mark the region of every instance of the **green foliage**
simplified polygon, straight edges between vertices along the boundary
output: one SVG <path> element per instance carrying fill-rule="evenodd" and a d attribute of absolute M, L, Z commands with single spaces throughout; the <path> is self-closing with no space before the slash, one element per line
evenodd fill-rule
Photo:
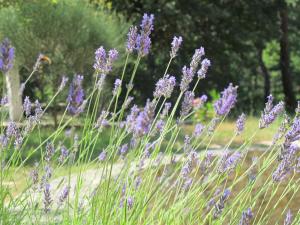
<path fill-rule="evenodd" d="M 113 13 L 101 9 L 97 9 L 90 5 L 85 0 L 70 0 L 48 1 L 31 1 L 15 6 L 8 7 L 0 9 L 0 27 L 1 37 L 9 37 L 16 49 L 16 54 L 18 63 L 21 69 L 22 80 L 25 80 L 29 73 L 30 73 L 39 53 L 47 55 L 52 61 L 51 65 L 44 65 L 28 84 L 24 94 L 34 97 L 42 98 L 43 101 L 47 101 L 52 94 L 56 91 L 63 74 L 72 75 L 75 73 L 80 73 L 86 76 L 86 86 L 90 86 L 91 78 L 93 71 L 94 50 L 102 44 L 105 48 L 120 47 L 120 38 L 124 38 L 124 33 L 127 29 L 127 25 Z"/>

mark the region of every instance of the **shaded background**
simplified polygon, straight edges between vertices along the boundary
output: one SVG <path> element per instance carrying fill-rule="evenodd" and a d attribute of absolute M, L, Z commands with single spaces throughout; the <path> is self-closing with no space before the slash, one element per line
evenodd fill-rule
<path fill-rule="evenodd" d="M 16 48 L 16 59 L 23 82 L 31 71 L 37 57 L 41 52 L 47 55 L 53 62 L 49 65 L 44 65 L 26 87 L 25 94 L 33 99 L 38 98 L 45 102 L 49 100 L 54 93 L 63 75 L 73 76 L 74 72 L 85 75 L 85 86 L 87 90 L 93 83 L 93 70 L 92 66 L 95 49 L 102 45 L 106 48 L 115 48 L 122 54 L 124 48 L 127 32 L 130 24 L 139 24 L 143 13 L 151 13 L 155 15 L 154 31 L 152 35 L 152 47 L 150 55 L 143 60 L 135 80 L 134 94 L 138 103 L 143 104 L 147 98 L 151 98 L 156 81 L 162 76 L 169 58 L 170 44 L 174 35 L 183 37 L 183 45 L 169 71 L 179 82 L 182 67 L 189 64 L 195 48 L 205 46 L 206 56 L 213 62 L 208 74 L 208 79 L 202 80 L 196 92 L 196 96 L 205 93 L 209 95 L 210 100 L 217 98 L 219 92 L 231 82 L 239 86 L 238 108 L 234 112 L 239 113 L 243 111 L 253 115 L 258 114 L 263 107 L 267 95 L 272 93 L 277 100 L 285 99 L 288 111 L 292 112 L 299 97 L 300 50 L 299 33 L 300 19 L 300 9 L 298 0 L 180 0 L 176 1 L 156 0 L 89 0 L 2 0 L 0 11 L 0 38 L 9 37 Z M 108 80 L 107 91 L 108 97 L 115 78 L 119 76 L 122 65 L 122 59 L 117 62 L 116 68 Z M 67 92 L 56 101 L 64 103 Z M 124 78 L 129 79 L 130 73 Z M 51 109 L 55 113 L 57 109 Z"/>

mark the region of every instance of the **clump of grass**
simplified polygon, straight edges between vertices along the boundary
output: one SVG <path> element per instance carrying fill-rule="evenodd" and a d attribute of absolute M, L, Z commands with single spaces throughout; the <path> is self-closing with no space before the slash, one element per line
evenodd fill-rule
<path fill-rule="evenodd" d="M 230 132 L 224 131 L 228 125 L 226 118 L 236 104 L 238 88 L 231 84 L 221 93 L 220 97 L 214 104 L 215 114 L 210 121 L 196 124 L 192 130 L 183 125 L 206 101 L 206 96 L 202 96 L 195 102 L 195 90 L 199 82 L 206 77 L 211 62 L 204 58 L 205 53 L 203 47 L 196 49 L 189 66 L 183 66 L 181 81 L 176 81 L 174 77 L 167 74 L 172 61 L 178 53 L 182 41 L 182 37 L 174 37 L 170 54 L 170 59 L 164 72 L 154 88 L 154 97 L 146 102 L 144 107 L 140 108 L 132 103 L 131 93 L 134 89 L 134 80 L 139 63 L 149 52 L 151 44 L 150 35 L 153 28 L 154 16 L 145 14 L 139 30 L 136 26 L 130 28 L 126 45 L 126 58 L 122 74 L 116 81 L 111 98 L 106 109 L 100 112 L 98 107 L 103 93 L 103 84 L 118 56 L 118 52 L 114 49 L 107 51 L 101 46 L 95 53 L 95 82 L 91 92 L 86 94 L 81 84 L 84 77 L 76 74 L 70 84 L 66 110 L 61 117 L 58 127 L 46 135 L 40 132 L 40 123 L 46 111 L 53 101 L 65 88 L 67 81 L 64 77 L 61 86 L 43 110 L 37 100 L 33 106 L 27 97 L 24 107 L 26 117 L 21 126 L 11 121 L 1 134 L 0 219 L 2 224 L 193 224 L 271 224 L 285 220 L 285 224 L 298 224 L 300 220 L 298 204 L 299 200 L 299 173 L 300 161 L 298 149 L 294 142 L 299 139 L 300 125 L 298 111 L 293 119 L 283 116 L 277 129 L 273 128 L 275 135 L 262 136 L 261 131 L 267 129 L 285 111 L 282 101 L 274 106 L 271 95 L 259 121 L 241 116 L 235 127 L 230 126 Z M 271 139 L 271 144 L 262 151 L 252 151 L 251 145 L 259 139 Z M 125 74 L 129 72 L 127 66 L 129 57 L 136 57 L 129 84 L 123 84 Z M 13 54 L 3 54 L 2 59 L 4 76 L 9 76 L 7 64 L 13 63 Z M 224 136 L 222 151 L 209 151 L 213 143 Z M 179 86 L 180 91 L 177 100 L 172 106 L 168 101 L 174 89 Z M 36 163 L 31 168 L 24 166 L 33 159 Z M 83 122 L 81 127 L 75 126 L 79 117 Z M 125 95 L 124 102 L 119 102 L 121 92 Z M 10 52 L 11 46 L 5 46 L 2 51 Z M 18 190 L 11 188 L 7 181 L 12 182 Z M 101 147 L 99 152 L 99 140 L 104 140 Z M 191 85 L 193 79 L 197 79 L 195 85 Z M 33 136 L 39 142 L 31 142 Z M 6 115 L 2 115 L 2 124 Z M 66 132 L 71 126 L 71 132 Z"/>

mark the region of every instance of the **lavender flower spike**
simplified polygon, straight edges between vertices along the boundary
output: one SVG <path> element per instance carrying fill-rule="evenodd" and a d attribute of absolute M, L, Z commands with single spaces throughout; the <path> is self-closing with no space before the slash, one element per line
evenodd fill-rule
<path fill-rule="evenodd" d="M 45 213 L 49 213 L 50 211 L 50 206 L 52 202 L 52 200 L 50 192 L 50 184 L 46 183 L 44 189 L 44 199 L 43 204 L 44 202 L 44 209 Z"/>
<path fill-rule="evenodd" d="M 243 132 L 245 124 L 246 117 L 244 113 L 242 113 L 238 118 L 236 122 L 236 134 L 239 135 Z"/>
<path fill-rule="evenodd" d="M 122 82 L 120 79 L 116 79 L 114 85 L 113 94 L 114 96 L 118 94 L 120 90 Z"/>
<path fill-rule="evenodd" d="M 142 57 L 148 55 L 151 45 L 151 41 L 150 37 L 149 37 L 153 29 L 153 24 L 154 16 L 153 14 L 149 15 L 148 14 L 144 14 L 143 19 L 141 25 L 141 31 L 136 40 L 136 47 L 139 53 Z"/>
<path fill-rule="evenodd" d="M 292 220 L 292 214 L 290 208 L 287 213 L 284 221 L 284 225 L 291 225 L 293 221 Z"/>
<path fill-rule="evenodd" d="M 183 41 L 181 36 L 177 37 L 175 36 L 173 39 L 172 44 L 171 42 L 172 49 L 171 47 L 170 57 L 172 58 L 176 57 L 178 51 L 182 43 L 182 41 Z"/>
<path fill-rule="evenodd" d="M 203 79 L 207 76 L 206 75 L 208 69 L 211 65 L 211 64 L 210 60 L 209 60 L 205 58 L 201 63 L 201 67 L 200 70 L 198 70 L 197 74 L 199 79 Z"/>
<path fill-rule="evenodd" d="M 13 65 L 14 55 L 14 48 L 12 47 L 10 42 L 9 39 L 5 38 L 1 44 L 0 47 L 0 69 L 5 75 L 11 68 L 12 70 Z"/>
<path fill-rule="evenodd" d="M 264 111 L 259 122 L 259 127 L 260 129 L 268 127 L 284 110 L 284 104 L 282 101 L 277 104 L 277 105 L 273 107 L 273 98 L 271 94 L 269 97 L 268 95 L 268 100 L 265 107 Z"/>
<path fill-rule="evenodd" d="M 137 34 L 138 36 L 137 32 L 137 28 L 136 26 L 132 26 L 132 28 L 131 26 L 127 35 L 127 39 L 126 50 L 127 53 L 132 53 L 136 46 Z"/>
<path fill-rule="evenodd" d="M 26 96 L 24 100 L 23 107 L 25 114 L 27 117 L 31 114 L 31 110 L 32 106 L 31 102 L 28 96 Z"/>
<path fill-rule="evenodd" d="M 164 76 L 166 77 L 160 79 L 156 84 L 156 88 L 154 93 L 154 97 L 157 98 L 164 96 L 165 98 L 169 98 L 171 95 L 173 91 L 174 87 L 176 83 L 175 77 L 168 75 Z"/>
<path fill-rule="evenodd" d="M 82 103 L 83 103 L 84 97 L 84 91 L 82 87 L 83 76 L 79 75 L 75 75 L 72 82 L 70 86 L 69 93 L 67 98 L 68 108 L 67 108 L 70 113 L 74 115 L 74 114 L 78 113 L 79 108 Z"/>
<path fill-rule="evenodd" d="M 222 116 L 226 115 L 234 106 L 237 100 L 237 88 L 239 87 L 235 86 L 235 87 L 230 83 L 228 87 L 222 92 L 221 97 L 221 98 L 214 103 L 214 108 L 217 114 L 217 115 Z"/>
<path fill-rule="evenodd" d="M 184 99 L 182 105 L 180 114 L 182 117 L 187 116 L 189 112 L 192 108 L 193 107 L 194 93 L 190 91 L 186 91 L 188 92 L 185 92 Z"/>
<path fill-rule="evenodd" d="M 196 49 L 194 54 L 192 58 L 192 60 L 190 64 L 190 67 L 193 72 L 194 73 L 195 73 L 197 69 L 200 62 L 202 56 L 205 55 L 205 52 L 203 47 L 198 48 L 200 49 Z"/>
<path fill-rule="evenodd" d="M 59 203 L 61 204 L 67 199 L 69 194 L 70 188 L 71 187 L 68 186 L 64 187 L 64 188 L 62 192 L 59 197 Z"/>
<path fill-rule="evenodd" d="M 187 90 L 189 86 L 189 85 L 192 81 L 194 76 L 193 70 L 191 68 L 187 68 L 185 65 L 182 69 L 182 79 L 180 85 L 180 90 L 183 92 Z"/>
<path fill-rule="evenodd" d="M 239 225 L 250 225 L 251 219 L 253 218 L 253 214 L 251 210 L 251 208 L 248 208 L 246 211 L 242 212 L 242 216 L 240 222 L 239 220 Z"/>

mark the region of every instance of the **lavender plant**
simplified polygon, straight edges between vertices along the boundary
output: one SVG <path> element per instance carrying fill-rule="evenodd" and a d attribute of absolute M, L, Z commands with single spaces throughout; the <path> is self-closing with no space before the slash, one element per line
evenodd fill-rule
<path fill-rule="evenodd" d="M 193 133 L 186 131 L 186 123 L 207 100 L 207 95 L 199 96 L 200 102 L 195 102 L 197 85 L 206 77 L 211 63 L 209 59 L 204 58 L 205 52 L 203 47 L 196 49 L 189 66 L 183 66 L 181 80 L 177 81 L 168 72 L 174 58 L 178 55 L 183 41 L 182 37 L 174 37 L 170 50 L 170 59 L 165 70 L 153 90 L 153 98 L 147 100 L 143 108 L 132 103 L 133 99 L 130 95 L 133 90 L 134 80 L 140 61 L 149 54 L 151 47 L 151 33 L 154 28 L 154 16 L 145 14 L 139 29 L 135 26 L 130 28 L 125 47 L 126 58 L 122 74 L 115 81 L 110 100 L 102 111 L 98 110 L 106 78 L 113 70 L 114 63 L 118 58 L 118 50 L 112 49 L 107 51 L 102 46 L 96 49 L 94 67 L 96 76 L 92 90 L 88 93 L 82 86 L 83 76 L 75 75 L 67 91 L 67 79 L 63 77 L 62 82 L 52 100 L 42 107 L 38 100 L 31 100 L 25 96 L 23 106 L 26 117 L 22 124 L 17 121 L 11 121 L 4 127 L 5 115 L 2 115 L 1 141 L 0 218 L 1 224 L 177 224 L 272 224 L 274 216 L 279 224 L 300 224 L 299 206 L 293 202 L 299 199 L 299 147 L 296 142 L 300 139 L 300 120 L 298 112 L 292 122 L 284 119 L 271 145 L 260 151 L 254 151 L 252 146 L 254 138 L 262 128 L 268 129 L 275 120 L 281 117 L 284 107 L 282 101 L 273 107 L 273 97 L 269 97 L 256 130 L 235 149 L 231 148 L 233 141 L 247 130 L 245 114 L 241 114 L 236 122 L 236 126 L 228 143 L 219 151 L 210 150 L 212 141 L 229 114 L 234 108 L 238 98 L 238 87 L 231 84 L 221 93 L 221 97 L 214 103 L 215 115 L 211 120 L 195 124 Z M 63 91 L 68 92 L 65 109 L 55 131 L 45 138 L 40 137 L 40 143 L 27 151 L 26 158 L 20 154 L 27 149 L 30 136 L 37 130 L 43 130 L 42 124 L 47 110 L 57 96 Z M 28 176 L 22 187 L 18 187 L 16 177 L 25 170 L 27 163 L 36 152 L 41 152 L 40 160 L 28 171 Z M 2 54 L 4 65 L 2 70 L 11 70 L 10 54 Z M 97 144 L 107 133 L 109 137 L 108 143 L 97 153 Z M 127 64 L 129 57 L 136 57 L 133 71 L 128 71 Z M 172 104 L 167 101 L 178 86 L 179 92 L 176 101 Z M 124 85 L 124 75 L 131 72 L 129 84 Z M 126 98 L 120 103 L 119 95 L 123 93 Z M 58 139 L 60 135 L 64 135 L 63 140 Z M 10 181 L 16 186 L 11 188 Z"/>

